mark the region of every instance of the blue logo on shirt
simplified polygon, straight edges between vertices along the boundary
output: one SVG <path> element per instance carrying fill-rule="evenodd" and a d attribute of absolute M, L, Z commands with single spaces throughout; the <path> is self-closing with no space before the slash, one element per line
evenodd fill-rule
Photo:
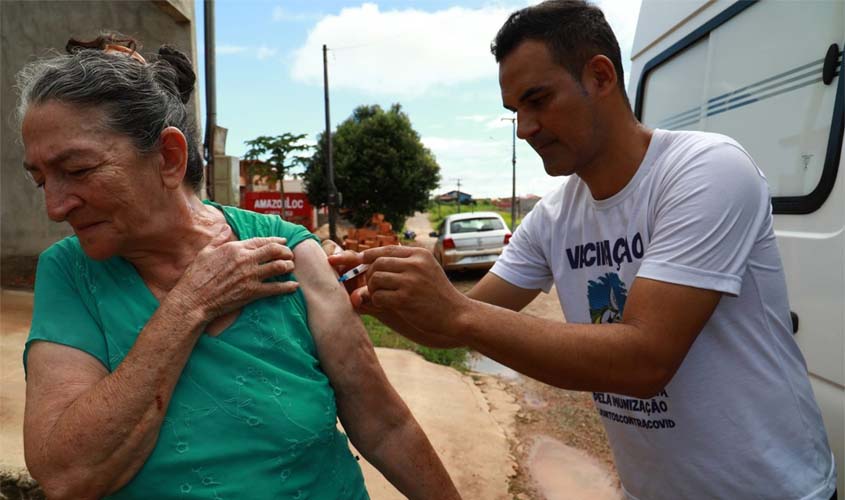
<path fill-rule="evenodd" d="M 617 274 L 611 272 L 604 275 L 593 281 L 589 281 L 588 290 L 588 296 L 591 320 L 593 324 L 606 323 L 614 323 L 622 320 L 622 315 L 627 297 L 627 291 L 625 283 L 621 280 Z"/>

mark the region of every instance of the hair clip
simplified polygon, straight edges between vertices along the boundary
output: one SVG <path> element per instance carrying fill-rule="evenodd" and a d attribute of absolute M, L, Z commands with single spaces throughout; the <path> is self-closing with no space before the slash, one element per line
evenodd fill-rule
<path fill-rule="evenodd" d="M 130 57 L 142 63 L 142 64 L 146 64 L 145 58 L 139 53 L 133 49 L 122 45 L 112 44 L 106 44 L 102 50 L 106 53 L 117 53 L 117 52 L 126 54 Z"/>

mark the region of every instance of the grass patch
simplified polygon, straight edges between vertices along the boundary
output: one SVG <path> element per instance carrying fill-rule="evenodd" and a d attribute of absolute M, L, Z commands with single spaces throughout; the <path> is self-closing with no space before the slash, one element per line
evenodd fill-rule
<path fill-rule="evenodd" d="M 419 354 L 428 361 L 439 364 L 452 367 L 461 371 L 468 371 L 467 363 L 468 349 L 464 348 L 446 349 L 435 349 L 420 345 L 400 335 L 372 316 L 364 315 L 362 319 L 365 327 L 374 346 L 408 350 Z"/>

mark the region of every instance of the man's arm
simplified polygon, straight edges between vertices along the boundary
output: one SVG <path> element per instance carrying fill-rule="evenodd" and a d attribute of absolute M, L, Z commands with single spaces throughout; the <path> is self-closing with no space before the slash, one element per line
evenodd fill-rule
<path fill-rule="evenodd" d="M 554 322 L 511 312 L 476 302 L 468 304 L 454 330 L 461 331 L 469 346 L 524 374 L 556 386 L 576 390 L 611 392 L 647 399 L 664 389 L 676 372 L 696 338 L 718 304 L 721 294 L 717 292 L 636 277 L 627 301 L 622 322 L 614 324 L 579 324 Z"/>
<path fill-rule="evenodd" d="M 352 308 L 346 293 L 328 263 L 322 249 L 315 242 L 308 240 L 297 246 L 294 251 L 297 265 L 297 278 L 306 297 L 309 322 L 322 366 L 328 376 L 335 391 L 339 418 L 354 445 L 401 492 L 412 499 L 431 498 L 446 499 L 459 498 L 457 491 L 432 446 L 409 410 L 388 381 L 379 363 L 361 320 Z"/>
<path fill-rule="evenodd" d="M 373 307 L 400 315 L 406 322 L 417 325 L 421 335 L 411 339 L 426 344 L 428 338 L 443 338 L 472 348 L 520 372 L 547 383 L 568 389 L 611 392 L 639 397 L 648 397 L 662 390 L 677 370 L 695 339 L 718 304 L 721 294 L 717 292 L 642 278 L 635 278 L 627 301 L 622 322 L 614 324 L 571 324 L 540 319 L 474 300 L 455 290 L 428 251 L 402 247 L 384 247 L 365 251 L 364 260 L 369 263 L 367 290 Z"/>
<path fill-rule="evenodd" d="M 529 289 L 521 288 L 506 281 L 493 273 L 488 272 L 467 294 L 468 297 L 478 301 L 519 312 L 538 296 L 541 290 L 537 289 Z"/>
<path fill-rule="evenodd" d="M 426 338 L 422 343 L 430 347 L 439 348 L 450 348 L 462 346 L 462 342 L 458 340 L 436 335 L 427 335 L 412 323 L 407 322 L 401 315 L 389 309 L 380 309 L 372 306 L 369 293 L 365 286 L 365 275 L 360 275 L 352 287 L 347 287 L 352 293 L 352 302 L 358 312 L 364 314 L 370 314 L 392 329 L 409 338 Z M 540 293 L 540 289 L 524 289 L 510 283 L 492 273 L 487 273 L 467 294 L 469 298 L 515 311 L 521 311 Z M 363 254 L 355 252 L 348 251 L 329 254 L 329 262 L 334 268 L 349 269 L 363 263 Z"/>

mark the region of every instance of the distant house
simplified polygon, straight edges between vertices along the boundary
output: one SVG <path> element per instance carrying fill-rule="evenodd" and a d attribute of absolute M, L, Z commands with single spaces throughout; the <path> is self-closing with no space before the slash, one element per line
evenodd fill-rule
<path fill-rule="evenodd" d="M 470 204 L 474 203 L 471 195 L 467 193 L 462 192 L 455 190 L 446 193 L 435 197 L 435 201 L 442 203 L 455 203 L 456 199 L 460 204 Z"/>

